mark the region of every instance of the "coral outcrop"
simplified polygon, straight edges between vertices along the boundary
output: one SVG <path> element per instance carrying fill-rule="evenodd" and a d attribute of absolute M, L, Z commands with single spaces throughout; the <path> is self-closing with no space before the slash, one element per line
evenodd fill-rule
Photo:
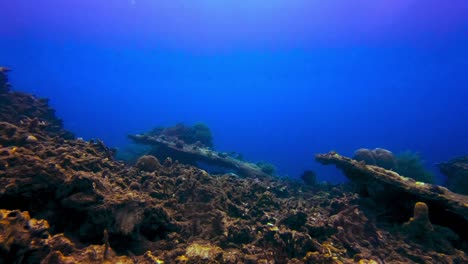
<path fill-rule="evenodd" d="M 373 150 L 362 148 L 355 151 L 353 159 L 366 162 L 366 164 L 371 165 L 375 165 L 387 169 L 395 169 L 397 166 L 397 162 L 395 157 L 391 151 L 385 149 L 379 148 Z"/>
<path fill-rule="evenodd" d="M 412 178 L 418 181 L 429 183 L 433 183 L 434 175 L 429 171 L 424 168 L 422 160 L 418 154 L 408 151 L 402 152 L 395 156 L 391 151 L 385 149 L 379 148 L 373 150 L 362 148 L 354 152 L 353 159 L 364 162 L 368 165 L 372 165 L 381 167 L 385 169 L 392 170 L 406 177 Z"/>
<path fill-rule="evenodd" d="M 211 131 L 208 126 L 202 123 L 198 123 L 192 126 L 187 126 L 181 123 L 176 125 L 171 127 L 159 127 L 154 129 L 145 135 L 152 136 L 162 136 L 170 138 L 174 141 L 180 140 L 182 144 L 194 144 L 198 146 L 213 148 L 213 139 Z"/>
<path fill-rule="evenodd" d="M 129 135 L 129 138 L 133 140 L 136 143 L 147 145 L 152 147 L 152 152 L 151 153 L 161 159 L 165 159 L 167 157 L 173 157 L 185 164 L 190 164 L 195 165 L 200 162 L 234 171 L 241 176 L 255 178 L 269 178 L 274 171 L 274 167 L 265 165 L 263 166 L 237 159 L 223 153 L 212 150 L 196 143 L 192 144 L 188 144 L 174 137 L 169 137 L 166 135 L 162 135 L 152 133 L 148 134 Z"/>
<path fill-rule="evenodd" d="M 349 186 L 305 185 L 296 181 L 263 175 L 259 177 L 239 177 L 233 174 L 211 175 L 205 171 L 177 160 L 168 158 L 148 167 L 155 159 L 146 156 L 138 167 L 126 165 L 114 159 L 114 152 L 98 140 L 88 141 L 75 138 L 65 130 L 45 102 L 41 103 L 33 96 L 11 91 L 0 95 L 3 101 L 0 107 L 0 214 L 0 263 L 270 263 L 466 263 L 468 259 L 461 235 L 453 243 L 449 238 L 443 248 L 424 244 L 408 237 L 399 229 L 395 230 L 392 226 L 400 226 L 411 217 L 411 211 L 402 210 L 403 221 L 383 221 L 379 218 L 382 207 L 370 205 Z M 466 213 L 456 206 L 442 208 L 438 203 L 445 205 L 446 197 L 452 194 L 430 186 L 436 193 L 420 197 L 430 207 L 429 215 L 435 230 L 440 221 L 434 218 L 431 212 L 453 220 L 455 215 L 463 219 Z M 355 168 L 345 162 L 349 168 L 370 178 L 372 174 L 360 165 Z M 449 203 L 458 204 L 457 196 L 453 196 Z M 373 172 L 386 171 L 376 166 Z M 442 209 L 453 209 L 452 215 Z M 30 104 L 23 105 L 25 97 Z M 439 197 L 436 203 L 429 199 Z"/>
<path fill-rule="evenodd" d="M 447 162 L 440 163 L 438 166 L 440 170 L 447 178 L 447 187 L 453 191 L 461 194 L 468 195 L 468 156 L 463 156 L 451 160 Z"/>
<path fill-rule="evenodd" d="M 143 155 L 145 156 L 141 156 L 137 161 L 135 166 L 142 171 L 151 172 L 155 171 L 161 167 L 161 165 L 158 159 L 155 157 L 151 155 Z"/>
<path fill-rule="evenodd" d="M 301 176 L 302 181 L 303 180 L 306 185 L 310 185 L 312 186 L 316 184 L 317 182 L 316 175 L 314 171 L 307 170 L 306 172 L 305 170 Z"/>
<path fill-rule="evenodd" d="M 453 251 L 450 245 L 450 241 L 457 240 L 458 236 L 449 229 L 441 226 L 433 226 L 430 221 L 429 212 L 429 208 L 426 203 L 422 202 L 417 202 L 414 206 L 414 213 L 412 217 L 403 225 L 403 229 L 407 237 L 414 241 L 418 241 L 420 244 L 435 248 L 439 251 L 444 252 L 453 252 Z"/>
<path fill-rule="evenodd" d="M 316 160 L 324 165 L 333 164 L 343 171 L 345 175 L 355 183 L 361 195 L 371 197 L 381 206 L 386 207 L 389 212 L 387 216 L 396 218 L 396 220 L 403 220 L 398 218 L 409 213 L 414 203 L 421 201 L 431 207 L 434 212 L 433 216 L 434 222 L 442 226 L 449 227 L 461 236 L 463 241 L 468 238 L 468 233 L 466 227 L 468 224 L 468 196 L 457 194 L 450 191 L 446 188 L 439 186 L 416 181 L 412 179 L 401 176 L 397 173 L 390 170 L 386 170 L 380 167 L 366 164 L 360 161 L 354 160 L 340 155 L 335 152 L 331 152 L 326 154 L 320 154 L 316 155 Z M 421 204 L 417 208 L 417 212 L 423 212 L 425 206 Z"/>
<path fill-rule="evenodd" d="M 431 223 L 429 219 L 429 209 L 426 203 L 421 202 L 417 202 L 414 207 L 414 216 L 409 219 L 409 221 L 404 224 L 405 229 L 408 231 L 409 235 L 413 237 L 422 241 L 427 240 L 432 232 L 434 231 L 433 225 Z"/>
<path fill-rule="evenodd" d="M 5 67 L 0 67 L 0 94 L 5 93 L 6 93 L 10 90 L 10 86 L 8 83 L 7 73 L 11 70 Z"/>

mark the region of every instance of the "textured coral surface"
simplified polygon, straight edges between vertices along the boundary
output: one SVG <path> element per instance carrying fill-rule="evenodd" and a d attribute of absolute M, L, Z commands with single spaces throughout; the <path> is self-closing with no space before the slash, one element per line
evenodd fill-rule
<path fill-rule="evenodd" d="M 211 175 L 200 169 L 168 159 L 158 162 L 149 156 L 137 166 L 129 166 L 114 160 L 112 151 L 99 141 L 84 141 L 65 131 L 46 100 L 38 99 L 31 95 L 0 89 L 0 234 L 0 263 L 254 263 L 467 263 L 466 240 L 446 227 L 438 227 L 435 222 L 429 232 L 439 232 L 443 230 L 452 236 L 429 235 L 435 243 L 425 243 L 410 235 L 411 225 L 406 223 L 413 215 L 414 202 L 410 208 L 403 208 L 397 218 L 372 196 L 365 196 L 350 186 L 305 185 L 296 181 L 274 177 L 256 178 L 241 178 L 234 175 Z M 0 72 L 0 87 L 6 87 L 5 70 Z"/>

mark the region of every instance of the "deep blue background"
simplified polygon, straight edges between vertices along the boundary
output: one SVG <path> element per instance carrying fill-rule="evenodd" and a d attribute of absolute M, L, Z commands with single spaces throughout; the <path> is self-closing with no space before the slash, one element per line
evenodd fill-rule
<path fill-rule="evenodd" d="M 190 124 L 200 121 L 211 126 L 215 137 L 215 147 L 220 150 L 242 152 L 247 159 L 273 162 L 282 174 L 297 176 L 305 169 L 315 169 L 322 180 L 341 180 L 335 169 L 322 167 L 313 161 L 313 154 L 333 150 L 349 155 L 359 147 L 382 147 L 398 152 L 410 149 L 421 153 L 427 164 L 435 171 L 434 163 L 468 153 L 468 1 L 456 0 L 444 2 L 435 0 L 353 1 L 270 0 L 238 1 L 200 0 L 196 1 L 168 0 L 79 0 L 50 0 L 38 1 L 19 0 L 0 2 L 0 64 L 13 68 L 11 79 L 14 89 L 31 92 L 50 99 L 68 129 L 85 138 L 100 138 L 113 147 L 127 145 L 126 134 L 142 132 L 160 125 L 172 125 L 178 122 Z"/>

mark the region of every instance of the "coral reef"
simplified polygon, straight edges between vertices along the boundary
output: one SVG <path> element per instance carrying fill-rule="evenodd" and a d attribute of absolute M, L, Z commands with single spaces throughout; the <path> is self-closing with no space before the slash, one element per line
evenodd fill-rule
<path fill-rule="evenodd" d="M 156 157 L 149 155 L 143 155 L 145 156 L 141 156 L 137 161 L 135 166 L 141 170 L 143 171 L 150 172 L 156 171 L 157 169 L 161 167 L 161 165 L 159 161 Z"/>
<path fill-rule="evenodd" d="M 417 202 L 414 207 L 414 216 L 404 225 L 409 232 L 410 230 L 411 236 L 421 238 L 426 238 L 426 236 L 434 230 L 434 229 L 429 219 L 429 209 L 427 205 L 423 202 Z"/>
<path fill-rule="evenodd" d="M 468 195 L 468 156 L 463 156 L 451 160 L 447 162 L 440 163 L 438 166 L 441 172 L 448 178 L 446 183 L 448 188 L 453 191 L 461 194 Z"/>
<path fill-rule="evenodd" d="M 203 147 L 196 143 L 192 144 L 187 144 L 183 141 L 163 135 L 154 136 L 143 134 L 138 134 L 136 135 L 129 135 L 130 140 L 131 139 L 136 143 L 147 145 L 152 147 L 152 151 L 149 152 L 161 160 L 167 157 L 171 157 L 184 164 L 196 165 L 201 162 L 213 166 L 223 168 L 227 170 L 231 170 L 244 177 L 259 178 L 268 178 L 274 171 L 274 167 L 270 166 L 267 164 L 259 165 L 234 158 L 222 152 L 218 152 L 208 148 Z"/>
<path fill-rule="evenodd" d="M 301 176 L 301 178 L 304 182 L 306 185 L 310 185 L 312 186 L 316 184 L 316 175 L 314 171 L 306 170 L 308 171 L 304 171 L 304 172 Z"/>
<path fill-rule="evenodd" d="M 426 244 L 405 235 L 400 226 L 410 218 L 413 202 L 407 211 L 402 204 L 398 215 L 405 219 L 398 221 L 393 218 L 381 220 L 382 211 L 392 213 L 377 198 L 374 205 L 348 185 L 332 186 L 308 186 L 293 180 L 274 177 L 264 174 L 259 177 L 238 177 L 232 174 L 210 175 L 205 171 L 169 158 L 146 170 L 147 162 L 141 162 L 139 167 L 127 165 L 114 159 L 114 152 L 99 141 L 86 141 L 70 137 L 48 106 L 32 96 L 16 92 L 1 93 L 1 97 L 8 105 L 0 104 L 0 113 L 6 117 L 0 123 L 0 223 L 0 263 L 357 263 L 468 263 L 463 230 L 453 229 L 459 237 L 436 241 L 445 241 L 442 247 L 438 243 Z M 466 221 L 467 209 L 465 198 L 435 186 L 421 184 L 408 180 L 412 185 L 398 185 L 401 191 L 411 187 L 419 201 L 424 201 L 430 208 L 429 214 L 435 233 L 438 225 L 453 228 L 439 218 L 456 223 Z M 386 175 L 384 182 L 396 173 L 332 155 L 324 157 L 352 170 L 353 178 L 366 177 L 368 181 L 380 182 L 372 177 L 379 173 Z M 183 142 L 183 149 L 194 146 Z M 26 97 L 31 104 L 22 106 Z M 179 148 L 171 141 L 171 149 Z M 145 156 L 146 161 L 155 160 Z M 207 153 L 206 148 L 198 147 Z"/>
<path fill-rule="evenodd" d="M 171 127 L 157 127 L 145 135 L 150 136 L 163 136 L 169 138 L 174 141 L 176 139 L 181 140 L 183 144 L 197 144 L 198 146 L 211 148 L 213 145 L 213 139 L 211 131 L 208 126 L 202 123 L 198 123 L 190 127 L 180 123 L 176 125 Z"/>
<path fill-rule="evenodd" d="M 6 74 L 11 70 L 5 67 L 0 67 L 0 94 L 9 92 L 10 88 L 9 84 L 8 83 L 8 79 Z"/>
<path fill-rule="evenodd" d="M 434 175 L 430 171 L 426 170 L 418 154 L 408 151 L 395 155 L 387 149 L 377 148 L 373 150 L 362 148 L 354 152 L 353 159 L 365 162 L 365 164 L 378 166 L 386 169 L 395 171 L 401 175 L 423 182 L 429 183 L 433 183 L 434 179 Z"/>
<path fill-rule="evenodd" d="M 259 168 L 260 166 L 261 171 L 269 175 L 275 175 L 276 173 L 276 168 L 273 164 L 266 162 L 257 162 L 256 164 Z"/>
<path fill-rule="evenodd" d="M 380 148 L 377 148 L 373 150 L 363 148 L 356 150 L 353 159 L 366 162 L 366 164 L 371 165 L 375 165 L 387 169 L 395 169 L 397 166 L 397 162 L 392 152 L 388 150 Z"/>
<path fill-rule="evenodd" d="M 414 215 L 410 218 L 408 222 L 404 223 L 403 228 L 405 235 L 413 241 L 417 241 L 421 244 L 429 247 L 434 248 L 441 252 L 454 252 L 450 245 L 451 241 L 457 240 L 458 236 L 449 229 L 441 226 L 433 226 L 430 221 L 429 214 L 429 208 L 426 203 L 422 202 L 417 202 L 414 206 Z"/>
<path fill-rule="evenodd" d="M 324 165 L 333 164 L 343 171 L 347 177 L 353 181 L 357 186 L 357 190 L 364 196 L 371 197 L 381 205 L 385 206 L 389 212 L 394 212 L 389 216 L 398 218 L 402 216 L 401 212 L 406 210 L 408 214 L 413 204 L 419 201 L 423 201 L 435 211 L 433 219 L 439 225 L 448 227 L 459 234 L 463 240 L 468 238 L 468 232 L 465 227 L 468 223 L 468 196 L 461 195 L 454 193 L 443 187 L 416 181 L 413 179 L 401 176 L 397 173 L 390 170 L 386 170 L 380 167 L 366 164 L 340 155 L 335 152 L 331 152 L 326 154 L 320 154 L 316 155 L 316 160 Z M 403 219 L 395 219 L 400 222 Z"/>
<path fill-rule="evenodd" d="M 61 137 L 65 139 L 71 139 L 75 136 L 73 134 L 63 129 L 62 121 L 55 116 L 55 110 L 48 106 L 48 99 L 39 99 L 29 94 L 10 91 L 6 73 L 8 71 L 5 67 L 0 67 L 0 120 L 5 127 L 5 122 L 11 124 L 17 124 L 23 122 L 28 122 L 29 126 L 28 129 L 31 134 L 22 139 L 23 142 L 28 137 L 36 137 L 36 131 L 44 131 L 49 133 L 49 135 L 53 135 Z M 14 127 L 10 127 L 9 133 L 15 133 Z M 2 144 L 1 139 L 0 140 L 0 144 Z"/>
<path fill-rule="evenodd" d="M 434 176 L 431 172 L 424 168 L 423 162 L 418 154 L 408 151 L 401 153 L 396 156 L 397 164 L 397 168 L 394 170 L 401 175 L 415 179 L 417 181 L 429 183 L 434 183 Z"/>

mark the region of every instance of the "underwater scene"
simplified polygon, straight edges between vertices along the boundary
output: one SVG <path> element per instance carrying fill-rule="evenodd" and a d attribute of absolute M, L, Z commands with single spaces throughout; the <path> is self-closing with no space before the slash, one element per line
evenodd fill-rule
<path fill-rule="evenodd" d="M 299 263 L 372 264 L 395 263 L 468 263 L 468 0 L 407 0 L 245 0 L 16 0 L 0 2 L 0 264 L 20 263 L 261 263 L 266 264 Z"/>

